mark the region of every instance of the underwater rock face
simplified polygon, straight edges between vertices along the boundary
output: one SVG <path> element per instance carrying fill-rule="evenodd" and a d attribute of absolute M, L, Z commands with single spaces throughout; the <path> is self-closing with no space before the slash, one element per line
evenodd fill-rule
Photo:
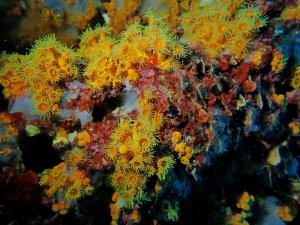
<path fill-rule="evenodd" d="M 298 225 L 300 220 L 299 208 L 300 198 L 299 159 L 300 137 L 300 0 L 162 0 L 158 1 L 140 0 L 20 0 L 0 1 L 0 23 L 4 25 L 0 30 L 0 206 L 1 224 L 42 224 L 87 225 L 100 224 L 123 225 L 145 224 L 160 225 L 168 224 L 239 225 Z"/>
<path fill-rule="evenodd" d="M 283 225 L 285 224 L 278 216 L 276 212 L 277 212 L 277 209 L 278 199 L 274 198 L 276 197 L 269 196 L 264 200 L 265 210 L 266 208 L 265 216 L 262 217 L 260 222 L 257 223 L 260 225 L 266 225 L 270 224 L 279 225 Z"/>
<path fill-rule="evenodd" d="M 14 114 L 12 113 L 22 112 L 24 115 L 26 120 L 29 121 L 37 119 L 39 119 L 39 115 L 35 112 L 35 110 L 33 106 L 32 98 L 29 94 L 25 94 L 25 95 L 18 97 L 12 102 L 11 103 L 9 111 L 9 113 Z"/>

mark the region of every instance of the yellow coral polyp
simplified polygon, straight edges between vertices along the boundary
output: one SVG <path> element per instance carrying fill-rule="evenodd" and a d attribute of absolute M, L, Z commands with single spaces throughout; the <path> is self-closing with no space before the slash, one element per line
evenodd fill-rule
<path fill-rule="evenodd" d="M 62 215 L 65 215 L 67 212 L 70 206 L 67 202 L 68 201 L 64 201 L 64 200 L 62 201 L 58 201 L 57 203 L 53 203 L 52 208 L 53 211 Z"/>
<path fill-rule="evenodd" d="M 286 61 L 283 54 L 281 53 L 276 49 L 274 49 L 273 52 L 273 58 L 271 62 L 272 71 L 276 72 L 274 73 L 279 73 L 284 69 L 286 62 Z"/>
<path fill-rule="evenodd" d="M 128 152 L 128 146 L 124 144 L 119 147 L 119 152 L 120 154 L 124 154 Z"/>
<path fill-rule="evenodd" d="M 142 171 L 144 168 L 144 160 L 142 156 L 140 155 L 136 155 L 138 156 L 135 156 L 131 159 L 129 163 L 132 169 L 136 171 Z"/>
<path fill-rule="evenodd" d="M 13 151 L 10 147 L 1 147 L 0 150 L 0 155 L 5 156 L 9 156 Z M 1 143 L 1 139 L 0 137 L 0 141 Z"/>
<path fill-rule="evenodd" d="M 297 135 L 300 131 L 300 128 L 296 122 L 290 122 L 288 126 L 290 130 L 293 135 Z"/>
<path fill-rule="evenodd" d="M 115 224 L 117 225 L 116 221 L 118 220 L 120 213 L 120 208 L 118 206 L 119 193 L 118 192 L 114 192 L 112 196 L 112 202 L 109 206 L 111 214 L 112 220 L 113 220 L 111 224 Z"/>
<path fill-rule="evenodd" d="M 141 0 L 137 0 L 127 1 L 125 0 L 121 1 L 122 8 L 118 9 L 116 0 L 112 0 L 111 2 L 106 2 L 103 4 L 105 9 L 108 11 L 108 14 L 110 18 L 109 24 L 113 29 L 114 34 L 118 34 L 119 33 L 124 29 L 127 24 L 130 24 L 135 21 L 137 17 L 135 15 L 141 3 Z"/>
<path fill-rule="evenodd" d="M 280 108 L 283 104 L 285 99 L 284 95 L 280 94 L 278 95 L 274 93 L 273 95 L 272 93 L 272 97 L 271 95 L 273 102 L 274 100 L 275 104 L 279 106 Z"/>
<path fill-rule="evenodd" d="M 121 187 L 124 181 L 123 180 L 123 176 L 121 172 L 122 171 L 116 171 L 112 174 L 111 179 L 111 185 L 116 189 L 118 189 L 118 187 Z"/>
<path fill-rule="evenodd" d="M 222 32 L 223 33 L 227 32 L 229 29 L 229 25 L 227 23 L 223 23 L 222 25 L 222 23 L 218 25 L 218 31 Z"/>
<path fill-rule="evenodd" d="M 127 78 L 129 81 L 133 81 L 133 82 L 137 80 L 139 77 L 139 76 L 138 72 L 133 69 L 129 69 L 127 72 Z"/>
<path fill-rule="evenodd" d="M 91 140 L 90 135 L 87 131 L 83 131 L 77 134 L 77 145 L 81 147 L 86 146 L 90 141 Z"/>
<path fill-rule="evenodd" d="M 141 219 L 141 216 L 138 210 L 136 209 L 134 209 L 131 215 L 131 220 L 135 223 L 139 223 Z"/>
<path fill-rule="evenodd" d="M 264 52 L 263 49 L 261 49 L 255 52 L 256 53 L 251 54 L 249 58 L 250 58 L 250 60 L 255 66 L 259 66 L 261 64 Z"/>
<path fill-rule="evenodd" d="M 26 68 L 24 70 L 24 75 L 29 79 L 36 80 L 38 78 L 38 74 L 36 70 L 34 68 L 30 67 Z"/>
<path fill-rule="evenodd" d="M 179 140 L 176 136 L 179 134 L 174 133 L 176 134 L 175 137 L 175 141 L 178 141 L 178 143 L 173 142 L 174 145 L 175 143 L 175 151 L 178 155 L 182 164 L 187 165 L 190 163 L 190 160 L 193 155 L 193 149 L 184 142 L 183 141 L 179 142 Z"/>
<path fill-rule="evenodd" d="M 189 155 L 193 153 L 193 151 L 192 147 L 188 146 L 186 146 L 185 149 L 185 153 Z"/>
<path fill-rule="evenodd" d="M 48 100 L 49 98 L 51 102 L 56 103 L 60 101 L 62 97 L 63 93 L 62 91 L 53 89 L 52 90 L 50 89 L 48 93 Z"/>
<path fill-rule="evenodd" d="M 241 22 L 243 23 L 238 24 L 238 28 L 242 31 L 248 31 L 250 27 L 248 25 L 246 22 Z"/>
<path fill-rule="evenodd" d="M 175 146 L 175 151 L 179 153 L 179 154 L 183 153 L 186 146 L 184 142 L 182 142 L 178 144 Z"/>
<path fill-rule="evenodd" d="M 245 212 L 243 210 L 241 213 L 237 213 L 231 216 L 231 218 L 229 220 L 229 224 L 232 225 L 249 225 L 248 221 L 246 220 L 247 216 Z"/>
<path fill-rule="evenodd" d="M 299 89 L 300 87 L 300 77 L 298 76 L 296 76 L 292 78 L 291 85 L 294 89 Z"/>
<path fill-rule="evenodd" d="M 67 200 L 71 201 L 75 201 L 79 199 L 82 196 L 80 187 L 78 187 L 74 185 L 70 186 L 72 187 L 69 187 L 67 191 L 65 196 Z"/>
<path fill-rule="evenodd" d="M 55 83 L 61 80 L 62 78 L 62 76 L 59 70 L 55 69 L 50 69 L 48 72 L 51 77 L 51 78 L 50 82 L 53 83 Z"/>
<path fill-rule="evenodd" d="M 51 107 L 50 103 L 49 103 L 45 101 L 46 102 L 37 102 L 36 105 L 36 110 L 38 113 L 39 114 L 44 117 L 49 117 L 51 113 Z"/>
<path fill-rule="evenodd" d="M 291 86 L 295 89 L 296 89 L 300 88 L 300 67 L 299 65 L 296 69 L 296 70 L 291 80 Z"/>
<path fill-rule="evenodd" d="M 145 116 L 150 116 L 152 112 L 153 108 L 154 107 L 150 104 L 144 104 L 142 107 L 141 113 Z"/>
<path fill-rule="evenodd" d="M 46 194 L 48 197 L 52 197 L 57 191 L 57 189 L 53 186 L 54 187 L 50 187 L 46 192 Z"/>
<path fill-rule="evenodd" d="M 172 134 L 172 138 L 171 138 L 173 143 L 177 144 L 181 141 L 182 137 L 182 136 L 181 132 L 178 131 L 174 131 Z"/>
<path fill-rule="evenodd" d="M 149 140 L 147 138 L 143 138 L 139 141 L 139 145 L 143 148 L 147 148 L 149 145 Z"/>
<path fill-rule="evenodd" d="M 166 39 L 163 37 L 156 37 L 158 38 L 154 39 L 153 43 L 153 47 L 155 51 L 161 52 L 165 50 L 166 50 Z"/>
<path fill-rule="evenodd" d="M 10 124 L 13 120 L 11 115 L 7 112 L 1 112 L 0 115 L 0 123 L 6 124 Z"/>
<path fill-rule="evenodd" d="M 76 148 L 72 150 L 65 153 L 65 162 L 67 162 L 67 164 L 74 167 L 78 167 L 83 165 L 84 164 L 88 161 L 88 154 L 86 150 L 84 149 L 82 149 Z"/>
<path fill-rule="evenodd" d="M 18 137 L 18 130 L 14 127 L 11 125 L 10 124 L 7 128 L 7 132 L 11 135 L 16 137 L 17 135 Z"/>
<path fill-rule="evenodd" d="M 169 171 L 170 170 L 174 167 L 175 161 L 172 156 L 164 156 L 166 157 L 162 157 L 157 160 L 157 175 L 160 180 L 164 180 Z"/>
<path fill-rule="evenodd" d="M 0 143 L 6 143 L 8 139 L 7 135 L 1 135 L 0 133 Z"/>
<path fill-rule="evenodd" d="M 56 144 L 62 143 L 65 144 L 67 144 L 69 143 L 68 135 L 67 131 L 63 128 L 59 127 L 55 137 L 53 141 L 54 146 Z"/>
<path fill-rule="evenodd" d="M 236 37 L 229 41 L 228 44 L 228 49 L 229 51 L 237 56 L 243 56 L 240 58 L 243 58 L 244 54 L 245 53 L 247 52 L 250 40 L 244 37 L 240 36 L 236 36 Z M 229 43 L 230 41 L 230 45 Z"/>

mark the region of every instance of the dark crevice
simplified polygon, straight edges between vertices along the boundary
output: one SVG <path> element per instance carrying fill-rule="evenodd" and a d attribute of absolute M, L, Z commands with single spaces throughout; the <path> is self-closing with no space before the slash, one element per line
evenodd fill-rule
<path fill-rule="evenodd" d="M 26 170 L 32 170 L 37 173 L 39 173 L 46 169 L 51 168 L 60 163 L 61 161 L 58 156 L 54 149 L 52 147 L 52 138 L 48 136 L 40 135 L 33 137 L 22 136 L 19 140 L 19 146 L 22 151 L 23 155 L 23 159 L 25 166 Z"/>
<path fill-rule="evenodd" d="M 3 94 L 3 88 L 4 87 L 0 86 L 0 112 L 7 110 L 7 109 L 9 102 L 7 99 L 6 100 Z"/>
<path fill-rule="evenodd" d="M 102 104 L 96 105 L 94 107 L 92 112 L 93 122 L 99 122 L 103 120 L 104 116 L 110 113 L 116 109 L 116 108 L 121 106 L 122 100 L 122 96 L 119 96 L 115 97 L 107 98 Z"/>

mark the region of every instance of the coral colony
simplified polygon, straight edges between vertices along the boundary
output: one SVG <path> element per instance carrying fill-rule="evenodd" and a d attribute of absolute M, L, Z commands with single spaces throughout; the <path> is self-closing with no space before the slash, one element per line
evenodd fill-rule
<path fill-rule="evenodd" d="M 81 225 L 105 224 L 118 225 L 148 224 L 267 225 L 300 224 L 300 167 L 300 0 L 118 0 L 105 1 L 89 0 L 13 0 L 0 2 L 2 8 L 1 21 L 16 20 L 16 25 L 5 32 L 7 45 L 1 48 L 0 67 L 1 108 L 0 115 L 0 210 L 1 224 L 20 225 L 76 224 Z M 12 45 L 17 39 L 21 44 L 16 47 Z"/>

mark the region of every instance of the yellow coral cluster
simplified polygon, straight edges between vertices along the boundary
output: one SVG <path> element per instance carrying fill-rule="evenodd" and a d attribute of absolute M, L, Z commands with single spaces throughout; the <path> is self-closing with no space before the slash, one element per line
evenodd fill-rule
<path fill-rule="evenodd" d="M 0 63 L 1 67 L 0 72 L 0 83 L 4 88 L 3 93 L 6 98 L 13 98 L 19 96 L 20 96 L 25 93 L 24 92 L 26 87 L 26 84 L 20 75 L 21 71 L 21 67 L 19 63 L 19 62 L 23 60 L 24 56 L 18 54 L 6 55 L 5 54 L 0 58 L 2 58 Z"/>
<path fill-rule="evenodd" d="M 107 10 L 107 13 L 109 17 L 109 26 L 113 28 L 113 32 L 114 34 L 118 34 L 123 31 L 123 30 L 127 24 L 130 24 L 139 19 L 138 15 L 137 17 L 137 12 L 142 2 L 142 0 L 129 0 L 131 1 L 126 0 L 122 0 L 121 5 L 121 6 L 118 5 L 116 0 L 111 0 L 110 2 L 106 2 L 103 4 L 105 9 Z"/>
<path fill-rule="evenodd" d="M 0 115 L 0 123 L 8 125 L 6 124 L 8 124 L 12 123 L 13 119 L 13 118 L 8 112 L 4 111 L 5 112 L 1 112 Z"/>
<path fill-rule="evenodd" d="M 254 197 L 253 195 L 249 195 L 249 193 L 247 192 L 243 192 L 241 196 L 238 200 L 237 203 L 237 207 L 243 209 L 241 210 L 249 211 L 252 203 L 254 202 Z"/>
<path fill-rule="evenodd" d="M 112 51 L 115 41 L 112 37 L 108 26 L 98 26 L 93 29 L 89 28 L 82 34 L 81 39 L 80 46 L 78 50 L 79 55 L 88 63 L 83 75 L 85 79 L 88 86 L 96 90 L 100 90 L 107 86 L 116 87 L 122 83 L 122 75 L 120 69 L 121 68 L 117 69 L 118 61 L 112 56 Z"/>
<path fill-rule="evenodd" d="M 298 66 L 295 71 L 291 81 L 291 86 L 295 89 L 299 89 L 300 87 L 300 66 Z"/>
<path fill-rule="evenodd" d="M 289 123 L 288 126 L 290 130 L 293 135 L 296 135 L 300 133 L 300 126 L 294 121 L 293 121 Z"/>
<path fill-rule="evenodd" d="M 53 140 L 53 145 L 65 145 L 69 143 L 68 133 L 67 132 L 64 128 L 60 127 L 58 127 L 57 130 L 56 134 Z"/>
<path fill-rule="evenodd" d="M 119 194 L 118 192 L 114 192 L 112 196 L 112 201 L 109 206 L 112 219 L 111 224 L 112 225 L 118 225 L 118 221 L 120 214 L 120 207 L 118 206 Z"/>
<path fill-rule="evenodd" d="M 141 220 L 141 215 L 139 211 L 137 210 L 139 209 L 134 209 L 132 213 L 131 214 L 130 219 L 135 223 L 139 223 Z"/>
<path fill-rule="evenodd" d="M 157 101 L 157 97 L 154 94 L 150 89 L 145 89 L 142 94 L 141 93 L 138 99 L 137 99 L 139 107 L 139 113 L 147 117 L 149 116 L 153 116 L 155 121 L 157 121 L 157 123 L 160 127 L 160 123 L 164 122 L 163 121 L 163 116 L 160 112 L 162 111 L 158 108 L 155 108 L 155 107 L 153 103 Z"/>
<path fill-rule="evenodd" d="M 155 174 L 156 170 L 153 160 L 153 149 L 157 143 L 157 130 L 159 127 L 153 117 L 147 117 L 140 114 L 136 120 L 131 120 L 129 119 L 121 121 L 118 126 L 114 131 L 111 137 L 111 141 L 108 148 L 107 155 L 110 160 L 112 160 L 115 166 L 115 170 L 111 178 L 111 184 L 120 195 L 124 201 L 127 207 L 132 207 L 135 201 L 139 201 L 143 196 L 143 187 L 146 181 L 146 178 Z"/>
<path fill-rule="evenodd" d="M 128 161 L 134 159 L 141 159 L 146 162 L 151 160 L 152 156 L 151 151 L 157 143 L 157 130 L 159 127 L 156 122 L 154 118 L 150 116 L 148 117 L 141 115 L 139 115 L 137 119 L 133 120 L 128 119 L 120 121 L 117 128 L 112 135 L 111 138 L 110 146 L 108 150 L 108 155 L 111 160 L 115 161 L 115 163 L 124 166 L 125 163 L 128 167 L 130 163 L 135 170 L 140 170 L 139 166 L 143 168 L 145 166 L 142 162 L 141 164 Z M 129 154 L 132 157 L 125 157 Z"/>
<path fill-rule="evenodd" d="M 74 144 L 78 145 L 72 148 L 72 149 L 65 152 L 64 156 L 64 160 L 69 168 L 70 167 L 80 168 L 87 164 L 90 158 L 90 155 L 86 148 L 89 143 L 91 139 L 90 134 L 86 131 L 84 130 L 78 133 L 77 133 L 76 137 L 74 140 Z M 70 143 L 69 136 L 67 132 L 64 128 L 60 127 L 57 130 L 56 135 L 53 141 L 53 144 L 56 145 L 60 146 L 64 146 Z"/>
<path fill-rule="evenodd" d="M 8 140 L 8 136 L 4 134 L 0 134 L 0 143 L 3 144 L 7 142 Z"/>
<path fill-rule="evenodd" d="M 227 222 L 231 225 L 249 225 L 249 222 L 246 220 L 248 216 L 247 215 L 243 210 L 241 213 L 236 213 L 230 217 L 229 222 Z"/>
<path fill-rule="evenodd" d="M 0 112 L 0 145 L 1 149 L 0 154 L 8 156 L 9 155 L 12 153 L 13 149 L 9 147 L 9 144 L 16 142 L 16 139 L 19 134 L 19 130 L 17 129 L 16 124 L 12 123 L 14 121 L 13 120 L 10 114 L 6 112 L 2 112 L 1 114 Z"/>
<path fill-rule="evenodd" d="M 125 207 L 127 208 L 131 208 L 133 207 L 135 203 L 141 202 L 145 198 L 143 190 L 145 188 L 146 178 L 142 173 L 131 171 L 133 170 L 127 170 L 123 171 L 122 169 L 119 170 L 117 170 L 112 174 L 111 179 L 111 184 L 114 189 L 118 192 L 119 192 Z"/>
<path fill-rule="evenodd" d="M 51 199 L 52 203 L 52 208 L 54 212 L 61 214 L 66 214 L 69 207 L 76 201 L 83 196 L 91 193 L 93 189 L 90 183 L 90 178 L 86 177 L 85 172 L 80 170 L 76 168 L 68 168 L 66 163 L 63 162 L 56 166 L 52 169 L 48 169 L 42 172 L 39 184 L 46 189 L 46 193 L 47 197 Z"/>
<path fill-rule="evenodd" d="M 118 192 L 114 192 L 112 196 L 112 201 L 109 206 L 111 214 L 112 219 L 111 224 L 112 225 L 118 225 L 118 220 L 120 216 L 120 207 L 118 203 L 120 197 Z M 130 216 L 130 220 L 134 223 L 139 223 L 141 219 L 141 217 L 140 213 L 137 208 L 134 208 Z"/>
<path fill-rule="evenodd" d="M 62 41 L 70 46 L 74 45 L 76 43 L 78 34 L 78 30 L 82 30 L 86 28 L 88 24 L 96 15 L 98 11 L 98 4 L 93 0 L 78 1 L 76 2 L 82 6 L 75 5 L 76 1 L 74 0 L 70 0 L 60 1 L 60 5 L 64 15 L 61 15 L 60 10 L 53 10 L 42 1 L 32 0 L 26 0 L 26 17 L 21 20 L 19 28 L 17 34 L 22 41 L 26 41 L 30 43 L 34 42 L 38 38 L 43 36 L 47 34 L 54 33 L 60 41 Z"/>
<path fill-rule="evenodd" d="M 11 155 L 11 154 L 13 151 L 14 150 L 10 147 L 6 146 L 4 147 L 0 147 L 0 156 L 7 156 Z M 1 140 L 1 136 L 0 139 L 0 144 L 2 141 Z"/>
<path fill-rule="evenodd" d="M 179 16 L 180 16 L 183 10 L 187 10 L 192 2 L 196 2 L 193 0 L 160 0 L 161 3 L 167 3 L 168 7 L 168 11 L 166 13 L 166 22 L 167 22 L 174 33 L 176 32 L 180 22 Z"/>
<path fill-rule="evenodd" d="M 253 5 L 247 6 L 247 1 L 239 0 L 230 0 L 226 1 L 222 0 L 217 0 L 212 4 L 201 5 L 198 1 L 190 5 L 189 9 L 181 16 L 181 24 L 184 30 L 183 38 L 187 40 L 192 46 L 199 45 L 204 48 L 209 57 L 216 57 L 222 52 L 226 51 L 240 58 L 244 58 L 246 54 L 254 34 L 257 30 L 266 24 L 266 18 L 263 14 L 259 6 Z"/>
<path fill-rule="evenodd" d="M 82 30 L 86 28 L 89 22 L 95 17 L 97 13 L 97 9 L 95 5 L 92 1 L 93 0 L 88 0 L 86 4 L 87 4 L 86 7 L 85 13 L 82 15 L 80 15 L 75 17 L 76 23 L 75 23 L 78 28 Z M 71 22 L 70 20 L 69 24 Z M 72 23 L 74 23 L 73 20 Z"/>
<path fill-rule="evenodd" d="M 130 208 L 137 202 L 143 201 L 144 195 L 143 189 L 148 178 L 156 174 L 160 180 L 165 179 L 167 174 L 173 167 L 175 162 L 172 156 L 154 156 L 155 153 L 154 148 L 158 142 L 157 137 L 159 129 L 162 123 L 162 114 L 152 112 L 153 106 L 149 106 L 149 99 L 152 94 L 149 94 L 149 98 L 143 99 L 139 99 L 140 107 L 140 112 L 136 119 L 125 119 L 121 120 L 111 136 L 111 140 L 108 146 L 107 156 L 113 163 L 115 167 L 115 170 L 110 179 L 111 184 L 119 194 L 124 203 L 125 207 Z M 149 113 L 144 113 L 146 108 L 150 110 Z"/>
<path fill-rule="evenodd" d="M 280 73 L 284 68 L 286 64 L 286 59 L 285 59 L 283 54 L 281 53 L 276 49 L 274 49 L 273 52 L 273 58 L 271 62 L 271 67 L 273 72 L 274 71 L 276 73 Z"/>
<path fill-rule="evenodd" d="M 36 111 L 39 115 L 47 117 L 52 113 L 56 113 L 60 110 L 58 104 L 63 94 L 62 88 L 60 88 L 59 83 L 62 80 L 72 79 L 76 78 L 78 72 L 76 65 L 75 67 L 76 56 L 75 52 L 64 45 L 57 41 L 54 35 L 50 35 L 36 41 L 33 47 L 28 55 L 22 56 L 13 54 L 7 57 L 7 60 L 3 61 L 4 66 L 0 72 L 0 83 L 4 88 L 4 94 L 6 98 L 11 98 L 23 95 L 26 92 L 31 94 Z"/>
<path fill-rule="evenodd" d="M 285 99 L 285 96 L 281 94 L 279 94 L 273 93 L 271 96 L 271 98 L 277 106 L 281 107 L 284 103 Z"/>
<path fill-rule="evenodd" d="M 190 160 L 193 155 L 193 149 L 189 146 L 183 141 L 182 140 L 182 136 L 181 132 L 177 131 L 174 131 L 171 138 L 172 142 L 173 143 L 175 152 L 178 154 L 178 158 L 179 157 L 182 164 L 187 165 L 190 163 Z"/>
<path fill-rule="evenodd" d="M 300 20 L 300 0 L 298 0 L 295 6 L 294 5 L 286 7 L 282 12 L 281 15 L 282 19 L 286 21 L 295 20 Z"/>
<path fill-rule="evenodd" d="M 286 222 L 290 222 L 293 221 L 294 217 L 289 206 L 279 206 L 277 209 L 277 214 L 282 220 Z"/>
<path fill-rule="evenodd" d="M 144 115 L 145 116 L 150 116 L 154 109 L 154 105 L 151 103 L 155 98 L 154 94 L 149 90 L 145 90 L 142 95 L 138 98 L 138 103 L 140 107 L 140 113 Z"/>
<path fill-rule="evenodd" d="M 252 205 L 255 200 L 253 195 L 251 195 L 247 192 L 243 192 L 239 199 L 237 201 L 237 205 L 236 203 L 237 208 L 239 208 L 243 210 L 239 213 L 236 213 L 232 215 L 230 215 L 228 219 L 228 223 L 231 225 L 249 225 L 249 223 L 247 220 L 247 218 L 252 214 L 250 213 L 251 207 Z"/>
<path fill-rule="evenodd" d="M 181 9 L 180 6 L 180 2 L 176 0 L 163 0 L 160 2 L 167 2 L 169 6 L 168 12 L 166 18 L 168 23 L 174 32 L 175 30 L 176 32 L 176 27 L 178 26 L 179 22 L 179 17 Z"/>
<path fill-rule="evenodd" d="M 178 66 L 177 59 L 186 55 L 187 53 L 185 46 L 176 39 L 173 35 L 169 33 L 166 25 L 161 21 L 161 17 L 151 10 L 146 13 L 149 25 L 144 26 L 137 22 L 127 26 L 125 31 L 122 32 L 118 38 L 113 38 L 109 28 L 107 26 L 90 29 L 83 33 L 81 38 L 80 47 L 78 52 L 87 63 L 87 66 L 83 74 L 87 84 L 92 88 L 97 90 L 101 90 L 106 87 L 116 87 L 122 83 L 124 78 L 131 82 L 137 81 L 140 77 L 138 69 L 139 65 L 149 65 L 162 70 L 172 70 Z"/>
<path fill-rule="evenodd" d="M 260 66 L 262 62 L 263 56 L 265 52 L 263 48 L 260 49 L 256 51 L 252 54 L 249 56 L 250 62 L 251 62 L 256 66 Z"/>

